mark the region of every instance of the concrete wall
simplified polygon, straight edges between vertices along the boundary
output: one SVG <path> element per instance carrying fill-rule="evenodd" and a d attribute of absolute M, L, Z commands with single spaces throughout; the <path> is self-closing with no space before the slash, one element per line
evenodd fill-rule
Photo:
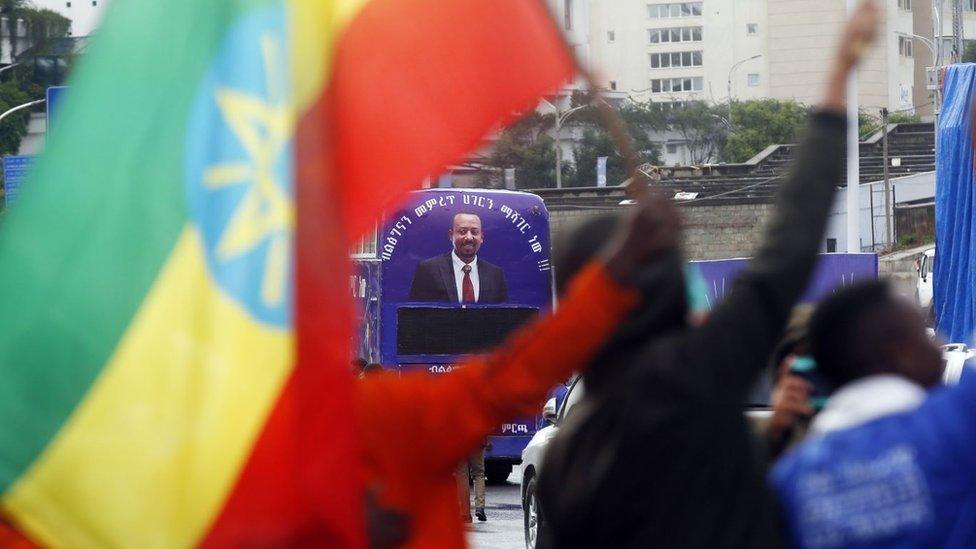
<path fill-rule="evenodd" d="M 688 259 L 721 259 L 751 256 L 761 241 L 764 228 L 771 216 L 773 209 L 772 204 L 749 204 L 743 205 L 709 206 L 688 206 L 680 208 L 685 221 L 684 244 Z M 602 214 L 610 210 L 565 210 L 550 212 L 550 224 L 554 245 L 558 245 L 561 235 L 574 224 L 590 216 Z"/>
<path fill-rule="evenodd" d="M 861 249 L 855 251 L 870 251 L 887 247 L 883 186 L 883 181 L 860 185 L 860 197 L 859 201 L 860 215 L 859 225 Z M 892 199 L 895 204 L 931 199 L 935 197 L 935 171 L 891 179 Z M 827 227 L 824 246 L 827 238 L 836 240 L 839 252 L 845 251 L 847 239 L 847 227 L 846 187 L 836 194 Z M 874 209 L 871 208 L 870 188 L 874 188 Z M 872 242 L 872 221 L 874 225 L 874 239 Z"/>

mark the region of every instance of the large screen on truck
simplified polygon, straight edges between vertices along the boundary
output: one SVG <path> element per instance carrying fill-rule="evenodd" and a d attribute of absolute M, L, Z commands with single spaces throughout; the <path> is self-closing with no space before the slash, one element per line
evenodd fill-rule
<path fill-rule="evenodd" d="M 519 192 L 466 189 L 433 189 L 410 194 L 402 209 L 393 213 L 378 234 L 377 257 L 381 265 L 382 306 L 380 347 L 384 364 L 452 364 L 465 355 L 486 350 L 502 342 L 505 336 L 528 318 L 551 307 L 552 293 L 548 214 L 539 196 Z"/>
<path fill-rule="evenodd" d="M 513 331 L 538 314 L 538 309 L 526 307 L 481 308 L 400 307 L 397 313 L 397 354 L 402 355 L 462 355 L 481 352 L 500 344 Z"/>

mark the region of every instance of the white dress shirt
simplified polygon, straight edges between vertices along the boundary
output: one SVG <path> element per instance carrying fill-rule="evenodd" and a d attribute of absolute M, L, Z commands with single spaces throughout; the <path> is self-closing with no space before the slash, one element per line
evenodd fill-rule
<path fill-rule="evenodd" d="M 458 256 L 454 250 L 451 254 L 456 284 L 456 289 L 459 303 L 463 302 L 463 283 L 464 273 L 462 269 L 465 264 Z M 474 291 L 475 302 L 479 301 L 480 293 L 480 288 L 477 261 L 476 257 L 469 265 L 471 266 L 470 277 Z"/>

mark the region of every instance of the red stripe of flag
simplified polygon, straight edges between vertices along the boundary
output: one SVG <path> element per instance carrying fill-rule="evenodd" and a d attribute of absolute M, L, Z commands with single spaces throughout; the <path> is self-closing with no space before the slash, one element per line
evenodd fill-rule
<path fill-rule="evenodd" d="M 508 120 L 572 77 L 575 68 L 540 0 L 372 0 L 341 36 L 329 89 L 301 120 L 296 138 L 297 270 L 296 321 L 298 333 L 298 364 L 223 511 L 204 542 L 208 545 L 311 543 L 333 547 L 362 547 L 363 541 L 361 481 L 351 416 L 351 382 L 348 361 L 352 311 L 347 293 L 348 249 L 375 221 L 382 207 L 475 148 L 493 127 Z"/>

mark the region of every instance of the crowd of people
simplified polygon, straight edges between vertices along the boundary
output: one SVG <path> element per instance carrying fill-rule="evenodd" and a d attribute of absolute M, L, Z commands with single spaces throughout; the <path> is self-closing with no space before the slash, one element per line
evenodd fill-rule
<path fill-rule="evenodd" d="M 844 288 L 815 307 L 796 307 L 813 271 L 835 190 L 841 183 L 846 131 L 846 81 L 877 32 L 880 15 L 874 3 L 864 2 L 846 26 L 821 104 L 812 117 L 763 244 L 727 298 L 706 315 L 695 305 L 693 285 L 680 248 L 681 216 L 664 197 L 649 195 L 626 213 L 592 218 L 572 230 L 555 261 L 560 310 L 525 328 L 500 348 L 442 376 L 376 374 L 360 384 L 362 431 L 367 433 L 366 459 L 377 497 L 370 504 L 372 542 L 377 546 L 463 547 L 453 472 L 467 506 L 468 457 L 499 422 L 532 409 L 548 388 L 571 372 L 581 372 L 587 390 L 548 447 L 539 482 L 543 526 L 539 547 L 976 547 L 976 488 L 968 465 L 976 461 L 976 383 L 971 377 L 954 387 L 937 389 L 942 369 L 941 353 L 926 332 L 923 315 L 881 282 Z M 764 369 L 774 374 L 773 415 L 760 425 L 750 424 L 742 410 L 750 388 Z"/>

